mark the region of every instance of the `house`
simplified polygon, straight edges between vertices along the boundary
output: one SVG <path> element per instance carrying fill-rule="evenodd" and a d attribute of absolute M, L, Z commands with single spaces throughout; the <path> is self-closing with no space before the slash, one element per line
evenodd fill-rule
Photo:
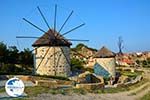
<path fill-rule="evenodd" d="M 72 44 L 57 32 L 51 29 L 47 32 L 42 36 L 35 41 L 32 46 L 35 48 L 34 51 L 34 70 L 35 74 L 44 75 L 50 75 L 61 76 L 65 76 L 65 77 L 69 75 L 70 73 L 70 47 Z"/>
<path fill-rule="evenodd" d="M 118 66 L 122 66 L 127 67 L 134 66 L 135 65 L 135 61 L 133 59 L 135 56 L 135 54 L 129 54 L 125 53 L 121 55 L 117 55 L 116 58 L 116 63 Z"/>
<path fill-rule="evenodd" d="M 94 56 L 96 63 L 94 66 L 94 72 L 95 74 L 105 76 L 103 77 L 108 76 L 109 77 L 110 76 L 115 77 L 116 73 L 115 68 L 116 67 L 115 60 L 115 53 L 114 53 L 108 49 L 104 46 L 97 52 L 98 53 Z"/>

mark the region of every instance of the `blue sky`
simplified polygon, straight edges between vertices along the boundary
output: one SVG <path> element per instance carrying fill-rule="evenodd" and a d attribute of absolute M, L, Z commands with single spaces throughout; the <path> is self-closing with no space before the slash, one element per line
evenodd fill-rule
<path fill-rule="evenodd" d="M 0 18 L 0 40 L 8 44 L 6 45 L 16 45 L 20 50 L 27 47 L 31 48 L 31 46 L 35 39 L 16 39 L 15 37 L 19 35 L 32 36 L 41 36 L 43 33 L 34 28 L 22 20 L 23 17 L 31 21 L 42 28 L 42 29 L 47 30 L 47 28 L 40 15 L 36 7 L 39 6 L 43 12 L 48 21 L 51 27 L 52 25 L 53 27 L 54 5 L 58 3 L 57 26 L 58 30 L 62 24 L 71 11 L 71 10 L 75 10 L 69 21 L 66 25 L 61 33 L 65 32 L 70 29 L 76 26 L 85 22 L 86 25 L 75 31 L 64 36 L 67 38 L 82 39 L 89 39 L 90 41 L 84 44 L 94 48 L 99 49 L 104 45 L 113 51 L 117 52 L 118 50 L 117 43 L 119 35 L 123 37 L 124 43 L 124 52 L 145 51 L 149 51 L 150 49 L 149 42 L 150 44 L 150 1 L 148 0 L 0 0 L 0 13 L 1 11 Z M 73 42 L 74 46 L 79 42 Z"/>

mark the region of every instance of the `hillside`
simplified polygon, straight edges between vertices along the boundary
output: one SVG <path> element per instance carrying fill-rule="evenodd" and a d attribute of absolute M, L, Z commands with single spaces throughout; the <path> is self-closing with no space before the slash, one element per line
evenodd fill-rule
<path fill-rule="evenodd" d="M 84 44 L 80 44 L 82 43 L 78 44 L 75 48 L 71 48 L 71 59 L 72 57 L 81 58 L 88 58 L 93 56 L 93 54 L 94 56 L 97 51 L 96 49 L 92 48 L 89 47 Z"/>

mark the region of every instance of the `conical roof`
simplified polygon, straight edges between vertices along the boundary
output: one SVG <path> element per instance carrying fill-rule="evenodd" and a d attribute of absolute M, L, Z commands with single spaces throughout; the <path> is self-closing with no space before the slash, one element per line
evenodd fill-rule
<path fill-rule="evenodd" d="M 47 32 L 42 36 L 35 41 L 32 46 L 34 47 L 39 46 L 69 46 L 73 44 L 70 42 L 57 32 L 51 29 L 49 29 L 48 32 Z"/>
<path fill-rule="evenodd" d="M 104 46 L 96 53 L 97 54 L 93 57 L 98 58 L 106 58 L 115 57 L 115 53 L 111 51 Z"/>

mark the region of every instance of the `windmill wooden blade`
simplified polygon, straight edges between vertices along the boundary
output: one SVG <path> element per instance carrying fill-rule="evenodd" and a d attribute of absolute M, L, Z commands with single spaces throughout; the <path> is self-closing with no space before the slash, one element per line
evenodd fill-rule
<path fill-rule="evenodd" d="M 40 47 L 37 47 L 33 49 L 29 52 L 33 52 L 33 51 L 38 49 Z"/>
<path fill-rule="evenodd" d="M 70 62 L 66 56 L 64 52 L 62 47 L 60 47 L 61 50 L 65 57 L 68 64 L 70 64 Z"/>
<path fill-rule="evenodd" d="M 37 67 L 36 70 L 37 70 L 42 63 L 48 52 L 49 52 L 50 48 L 49 47 L 41 61 Z"/>
<path fill-rule="evenodd" d="M 64 22 L 60 29 L 59 29 L 58 33 L 60 33 L 63 28 L 73 13 L 73 11 L 72 11 Z"/>
<path fill-rule="evenodd" d="M 61 53 L 58 58 L 56 66 L 58 67 L 60 59 L 62 55 Z"/>
<path fill-rule="evenodd" d="M 46 33 L 47 32 L 37 26 L 31 22 L 24 18 L 22 19 L 34 27 L 42 32 Z"/>
<path fill-rule="evenodd" d="M 85 25 L 85 23 L 84 23 L 80 25 L 62 34 L 62 36 L 63 36 L 79 28 Z"/>
<path fill-rule="evenodd" d="M 44 16 L 44 15 L 41 10 L 39 6 L 37 8 L 41 15 L 48 28 L 50 29 L 50 27 L 45 17 Z"/>
<path fill-rule="evenodd" d="M 68 39 L 66 40 L 73 41 L 78 41 L 85 42 L 89 42 L 89 40 L 85 40 L 77 39 Z"/>
<path fill-rule="evenodd" d="M 55 5 L 55 9 L 54 20 L 54 33 L 56 30 L 56 23 L 57 11 L 57 5 Z"/>
<path fill-rule="evenodd" d="M 44 39 L 50 39 L 48 38 L 39 37 L 33 36 L 16 36 L 16 38 L 32 38 L 39 39 L 37 38 Z M 49 35 L 47 34 L 44 35 L 48 35 L 49 38 Z"/>
<path fill-rule="evenodd" d="M 16 38 L 40 38 L 42 37 L 29 36 L 16 36 Z M 85 40 L 81 39 L 83 40 L 79 39 L 67 39 L 65 40 L 74 41 L 78 41 L 89 42 L 89 40 Z M 55 37 L 55 40 L 59 40 L 61 39 L 56 39 Z M 47 38 L 42 38 L 45 39 L 49 39 Z"/>
<path fill-rule="evenodd" d="M 16 38 L 40 38 L 40 37 L 28 36 L 16 36 Z"/>
<path fill-rule="evenodd" d="M 55 53 L 55 55 L 59 53 L 61 51 L 58 51 L 56 52 L 52 55 L 50 57 L 54 56 Z M 44 65 L 46 65 L 48 63 L 46 62 Z"/>
<path fill-rule="evenodd" d="M 55 76 L 56 74 L 56 64 L 55 59 L 56 61 L 55 54 L 55 47 L 53 47 L 54 51 L 54 64 Z"/>

